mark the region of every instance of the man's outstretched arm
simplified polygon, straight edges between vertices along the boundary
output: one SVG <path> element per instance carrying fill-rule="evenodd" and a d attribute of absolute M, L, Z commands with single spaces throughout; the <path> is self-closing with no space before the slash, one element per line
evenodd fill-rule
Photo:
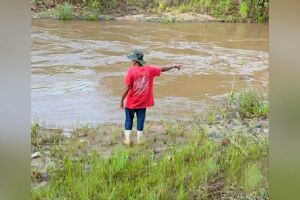
<path fill-rule="evenodd" d="M 181 65 L 171 65 L 173 66 L 164 67 L 162 68 L 162 72 L 168 71 L 174 68 L 178 69 L 179 71 L 181 67 Z"/>

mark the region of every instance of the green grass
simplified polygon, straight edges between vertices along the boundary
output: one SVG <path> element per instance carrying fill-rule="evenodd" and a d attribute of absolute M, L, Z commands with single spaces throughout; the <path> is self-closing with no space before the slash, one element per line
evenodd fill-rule
<path fill-rule="evenodd" d="M 161 157 L 157 157 L 153 151 L 149 151 L 146 146 L 136 146 L 129 148 L 122 146 L 113 149 L 112 155 L 108 158 L 104 156 L 98 151 L 93 150 L 89 153 L 85 152 L 74 157 L 74 153 L 87 147 L 81 147 L 73 143 L 68 143 L 65 148 L 59 149 L 61 158 L 60 167 L 50 170 L 50 179 L 48 185 L 39 189 L 32 189 L 32 199 L 38 199 L 151 199 L 207 199 L 216 193 L 221 193 L 222 190 L 226 191 L 227 186 L 235 189 L 230 193 L 233 197 L 238 194 L 253 195 L 253 192 L 258 191 L 258 187 L 267 188 L 263 180 L 266 176 L 260 166 L 263 158 L 267 157 L 268 151 L 268 147 L 267 138 L 262 137 L 258 139 L 247 136 L 240 136 L 236 138 L 229 138 L 231 142 L 226 145 L 220 143 L 216 143 L 209 139 L 205 134 L 198 131 L 185 145 L 178 146 L 174 146 Z M 220 177 L 217 183 L 211 180 Z"/>
<path fill-rule="evenodd" d="M 242 135 L 240 135 L 230 138 L 230 145 L 224 155 L 223 165 L 226 170 L 227 175 L 229 181 L 234 184 L 239 184 L 246 185 L 247 192 L 249 188 L 252 189 L 256 186 L 258 182 L 254 182 L 250 179 L 252 178 L 250 173 L 252 169 L 246 167 L 248 162 L 250 164 L 259 162 L 259 158 L 266 158 L 268 155 L 269 142 L 266 139 L 258 138 L 251 136 L 246 137 Z M 251 185 L 248 183 L 253 183 L 252 188 L 247 186 Z M 256 170 L 262 173 L 258 167 L 254 170 Z M 242 179 L 245 172 L 246 173 L 244 181 Z"/>
<path fill-rule="evenodd" d="M 73 6 L 71 4 L 67 3 L 64 4 L 59 6 L 58 9 L 58 18 L 61 20 L 72 20 L 73 16 Z"/>
<path fill-rule="evenodd" d="M 256 191 L 258 190 L 263 181 L 264 177 L 260 168 L 258 164 L 254 163 L 256 164 L 249 164 L 249 166 L 245 169 L 244 176 L 244 187 L 247 192 L 251 192 Z"/>
<path fill-rule="evenodd" d="M 235 93 L 230 94 L 229 98 L 229 102 L 235 104 L 238 110 L 238 111 L 243 118 L 260 117 L 267 117 L 269 113 L 269 103 L 263 95 L 262 93 L 253 89 L 247 89 L 237 94 Z"/>

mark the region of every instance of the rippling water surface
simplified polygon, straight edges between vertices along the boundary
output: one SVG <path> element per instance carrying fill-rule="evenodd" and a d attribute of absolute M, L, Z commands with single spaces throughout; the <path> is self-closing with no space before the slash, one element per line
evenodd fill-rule
<path fill-rule="evenodd" d="M 251 86 L 260 88 L 268 86 L 268 42 L 268 25 L 256 24 L 189 23 L 166 24 L 137 22 L 90 22 L 82 21 L 64 22 L 53 20 L 44 20 L 32 19 L 32 28 L 32 118 L 45 126 L 70 128 L 77 124 L 94 123 L 119 122 L 123 121 L 123 111 L 119 109 L 119 102 L 123 87 L 123 78 L 130 64 L 126 57 L 134 48 L 140 48 L 144 50 L 146 62 L 155 65 L 165 65 L 175 63 L 183 65 L 182 70 L 166 72 L 160 77 L 156 79 L 155 88 L 156 106 L 148 110 L 148 119 L 188 119 L 190 112 L 200 112 L 204 110 L 221 96 L 230 91 L 233 76 L 235 72 L 235 89 L 240 90 L 245 87 Z"/>

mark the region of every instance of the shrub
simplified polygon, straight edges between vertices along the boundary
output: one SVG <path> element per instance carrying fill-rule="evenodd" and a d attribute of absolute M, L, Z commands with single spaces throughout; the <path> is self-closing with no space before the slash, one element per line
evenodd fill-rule
<path fill-rule="evenodd" d="M 180 6 L 175 10 L 179 13 L 186 13 L 187 12 L 192 11 L 192 7 L 191 7 L 187 5 L 182 5 Z"/>
<path fill-rule="evenodd" d="M 240 9 L 239 13 L 242 19 L 243 19 L 247 18 L 249 9 L 248 6 L 249 5 L 245 2 L 243 2 L 240 7 Z"/>
<path fill-rule="evenodd" d="M 245 118 L 253 117 L 257 117 L 261 116 L 265 117 L 268 115 L 269 109 L 269 105 L 267 101 L 266 103 L 263 99 L 262 95 L 260 94 L 256 91 L 252 89 L 248 89 L 238 95 L 237 102 L 239 110 L 240 113 L 242 117 L 247 117 Z"/>
<path fill-rule="evenodd" d="M 161 11 L 159 12 L 166 10 L 167 6 L 168 5 L 164 2 L 159 2 L 158 7 L 158 11 Z"/>
<path fill-rule="evenodd" d="M 71 4 L 67 3 L 64 4 L 60 6 L 59 5 L 58 12 L 58 18 L 62 20 L 71 20 L 73 17 L 73 6 Z"/>
<path fill-rule="evenodd" d="M 215 8 L 213 12 L 215 16 L 222 16 L 220 17 L 224 16 L 229 15 L 233 12 L 234 8 L 234 1 L 230 0 L 221 0 L 216 2 Z"/>
<path fill-rule="evenodd" d="M 254 16 L 256 21 L 259 22 L 263 22 L 268 21 L 269 15 L 268 17 L 269 13 L 268 15 L 269 4 L 268 0 L 257 0 L 257 2 L 256 2 L 254 7 L 255 12 Z"/>
<path fill-rule="evenodd" d="M 102 1 L 96 0 L 87 0 L 88 7 L 93 10 L 100 10 L 102 6 Z"/>

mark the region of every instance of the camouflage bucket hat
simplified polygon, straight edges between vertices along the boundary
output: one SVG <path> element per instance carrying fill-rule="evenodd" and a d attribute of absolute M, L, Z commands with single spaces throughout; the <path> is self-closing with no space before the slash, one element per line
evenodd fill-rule
<path fill-rule="evenodd" d="M 144 54 L 143 53 L 141 50 L 134 50 L 134 52 L 130 55 L 127 56 L 128 59 L 132 60 L 137 61 L 141 64 L 144 65 L 146 63 L 143 59 Z"/>

